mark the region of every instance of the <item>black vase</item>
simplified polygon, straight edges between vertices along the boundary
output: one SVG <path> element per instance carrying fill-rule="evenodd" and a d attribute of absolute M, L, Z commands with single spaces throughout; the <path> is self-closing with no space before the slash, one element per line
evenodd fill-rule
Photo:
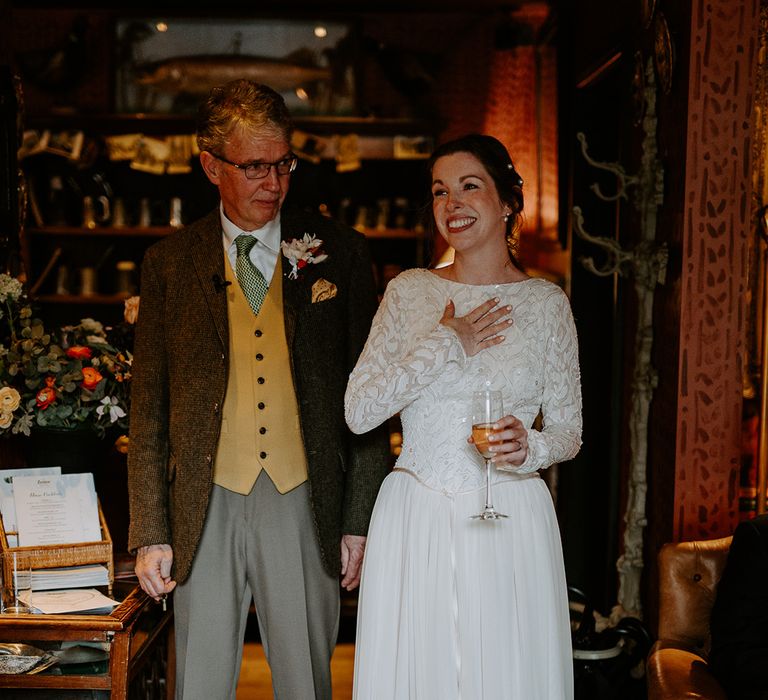
<path fill-rule="evenodd" d="M 43 467 L 60 466 L 63 473 L 95 472 L 105 457 L 113 442 L 99 437 L 91 428 L 73 428 L 42 427 L 36 426 L 31 435 L 25 442 L 25 454 L 28 467 Z"/>

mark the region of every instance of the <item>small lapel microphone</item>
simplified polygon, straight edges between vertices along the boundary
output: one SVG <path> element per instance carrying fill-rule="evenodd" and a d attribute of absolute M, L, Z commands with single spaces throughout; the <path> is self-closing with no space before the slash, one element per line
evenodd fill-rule
<path fill-rule="evenodd" d="M 212 275 L 212 281 L 216 292 L 220 292 L 225 290 L 227 286 L 233 284 L 229 281 L 222 280 L 222 278 L 217 274 Z"/>

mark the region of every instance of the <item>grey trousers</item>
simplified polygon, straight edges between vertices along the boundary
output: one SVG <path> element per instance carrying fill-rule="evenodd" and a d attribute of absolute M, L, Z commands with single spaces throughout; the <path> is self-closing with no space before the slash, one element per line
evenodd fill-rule
<path fill-rule="evenodd" d="M 324 570 L 313 522 L 307 482 L 285 494 L 279 494 L 266 473 L 262 472 L 248 497 L 214 485 L 202 536 L 189 578 L 174 591 L 176 650 L 176 700 L 234 700 L 241 662 L 243 638 L 250 602 L 253 597 L 264 650 L 271 670 L 275 700 L 331 700 L 330 662 L 338 631 L 340 582 Z"/>

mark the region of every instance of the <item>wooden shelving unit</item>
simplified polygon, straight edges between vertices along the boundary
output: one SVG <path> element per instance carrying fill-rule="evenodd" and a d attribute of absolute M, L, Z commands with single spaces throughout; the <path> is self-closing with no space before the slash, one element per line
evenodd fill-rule
<path fill-rule="evenodd" d="M 26 229 L 26 234 L 31 237 L 42 236 L 100 238 L 108 237 L 142 237 L 159 238 L 173 233 L 176 229 L 169 226 L 135 227 L 126 227 L 100 226 L 96 228 L 90 228 L 71 226 L 51 226 L 47 227 Z"/>
<path fill-rule="evenodd" d="M 195 133 L 193 116 L 160 114 L 56 113 L 26 117 L 25 128 L 54 133 L 81 131 L 85 136 L 84 147 L 96 152 L 87 167 L 45 153 L 22 159 L 36 207 L 20 242 L 31 295 L 39 305 L 65 322 L 86 314 L 115 321 L 127 294 L 119 294 L 114 274 L 119 261 L 135 262 L 134 286 L 139 284 L 138 271 L 146 247 L 176 230 L 169 225 L 156 225 L 168 220 L 167 206 L 172 198 L 181 198 L 185 223 L 194 220 L 214 207 L 218 198 L 193 157 L 191 173 L 154 175 L 130 167 L 128 161 L 110 161 L 103 138 L 121 134 L 142 134 L 158 138 Z M 383 281 L 391 271 L 424 264 L 424 233 L 415 224 L 417 207 L 410 199 L 416 195 L 415 176 L 423 164 L 423 154 L 417 153 L 418 147 L 429 143 L 436 128 L 424 120 L 335 117 L 296 117 L 296 128 L 321 140 L 320 164 L 305 158 L 292 180 L 290 193 L 302 206 L 327 207 L 334 214 L 340 211 L 342 199 L 352 203 L 343 216 L 348 221 L 364 208 L 369 212 L 368 227 L 357 229 L 370 239 L 372 256 Z M 108 222 L 90 229 L 78 225 L 82 197 L 87 194 L 99 199 L 105 193 L 111 199 L 123 198 L 129 226 L 114 227 Z M 337 137 L 357 134 L 360 169 L 341 173 L 335 165 Z M 407 226 L 383 228 L 371 225 L 382 199 L 396 205 L 408 200 Z M 64 185 L 65 207 L 57 213 L 52 204 L 54 176 Z M 152 211 L 152 226 L 137 226 L 139 201 L 148 200 Z M 81 294 L 83 268 L 92 268 L 97 278 L 90 294 Z M 67 221 L 67 225 L 47 225 L 55 220 Z M 59 284 L 59 277 L 68 278 L 68 284 Z"/>

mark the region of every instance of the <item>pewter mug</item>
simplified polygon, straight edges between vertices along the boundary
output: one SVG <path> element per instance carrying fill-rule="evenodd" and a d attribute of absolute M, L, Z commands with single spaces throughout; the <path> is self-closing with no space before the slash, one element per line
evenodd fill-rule
<path fill-rule="evenodd" d="M 97 225 L 106 223 L 110 218 L 111 213 L 109 200 L 107 196 L 103 195 L 94 198 L 88 195 L 83 198 L 83 225 L 85 228 L 94 229 Z"/>

